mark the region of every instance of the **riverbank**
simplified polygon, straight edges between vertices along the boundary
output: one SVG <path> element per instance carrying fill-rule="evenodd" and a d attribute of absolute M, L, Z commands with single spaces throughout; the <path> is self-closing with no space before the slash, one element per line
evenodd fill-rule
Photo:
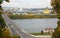
<path fill-rule="evenodd" d="M 44 18 L 57 18 L 57 15 L 30 15 L 32 16 L 28 15 L 10 15 L 9 17 L 12 19 L 33 19 Z"/>
<path fill-rule="evenodd" d="M 30 33 L 33 35 L 50 35 L 52 34 L 48 32 L 44 33 L 36 32 L 38 33 Z"/>

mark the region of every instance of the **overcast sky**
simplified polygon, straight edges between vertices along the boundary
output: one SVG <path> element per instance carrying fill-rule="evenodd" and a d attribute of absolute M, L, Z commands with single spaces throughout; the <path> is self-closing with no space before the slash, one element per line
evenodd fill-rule
<path fill-rule="evenodd" d="M 10 0 L 10 2 L 8 3 L 4 1 L 2 5 L 2 6 L 9 7 L 14 7 L 27 8 L 44 8 L 49 7 L 50 8 L 51 7 L 50 2 L 50 0 Z"/>

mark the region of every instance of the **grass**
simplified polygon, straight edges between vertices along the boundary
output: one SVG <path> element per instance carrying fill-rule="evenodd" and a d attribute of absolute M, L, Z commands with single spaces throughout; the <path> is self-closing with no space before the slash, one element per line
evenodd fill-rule
<path fill-rule="evenodd" d="M 16 35 L 12 35 L 11 38 L 20 38 L 20 36 Z"/>
<path fill-rule="evenodd" d="M 49 33 L 45 33 L 41 34 L 40 32 L 38 33 L 30 33 L 33 35 L 52 35 Z"/>
<path fill-rule="evenodd" d="M 33 16 L 25 15 L 10 15 L 12 16 L 8 16 L 12 19 L 32 19 L 43 18 L 57 18 L 57 15 L 31 15 Z"/>

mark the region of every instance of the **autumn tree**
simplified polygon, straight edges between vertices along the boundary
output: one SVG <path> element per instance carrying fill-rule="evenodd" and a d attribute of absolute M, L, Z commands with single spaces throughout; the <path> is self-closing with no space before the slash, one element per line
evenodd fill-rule
<path fill-rule="evenodd" d="M 57 13 L 58 19 L 57 25 L 58 23 L 56 30 L 55 28 L 55 32 L 52 34 L 52 38 L 60 38 L 60 0 L 51 0 L 51 5 L 56 13 Z"/>
<path fill-rule="evenodd" d="M 2 17 L 2 12 L 3 10 L 1 4 L 2 4 L 4 0 L 1 0 L 0 1 L 0 38 L 3 38 L 2 32 L 3 32 L 6 25 L 3 18 Z M 9 2 L 9 0 L 5 0 L 7 2 Z"/>

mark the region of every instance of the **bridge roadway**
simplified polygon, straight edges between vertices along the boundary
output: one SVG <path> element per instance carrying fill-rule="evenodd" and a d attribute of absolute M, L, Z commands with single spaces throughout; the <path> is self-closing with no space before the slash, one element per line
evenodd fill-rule
<path fill-rule="evenodd" d="M 17 24 L 12 21 L 6 14 L 2 14 L 2 18 L 3 17 L 6 24 L 10 30 L 11 31 L 11 35 L 18 35 L 22 38 L 51 38 L 51 35 L 46 35 L 42 36 L 44 35 L 38 36 L 36 36 L 31 34 L 27 32 L 21 28 L 18 27 Z"/>

